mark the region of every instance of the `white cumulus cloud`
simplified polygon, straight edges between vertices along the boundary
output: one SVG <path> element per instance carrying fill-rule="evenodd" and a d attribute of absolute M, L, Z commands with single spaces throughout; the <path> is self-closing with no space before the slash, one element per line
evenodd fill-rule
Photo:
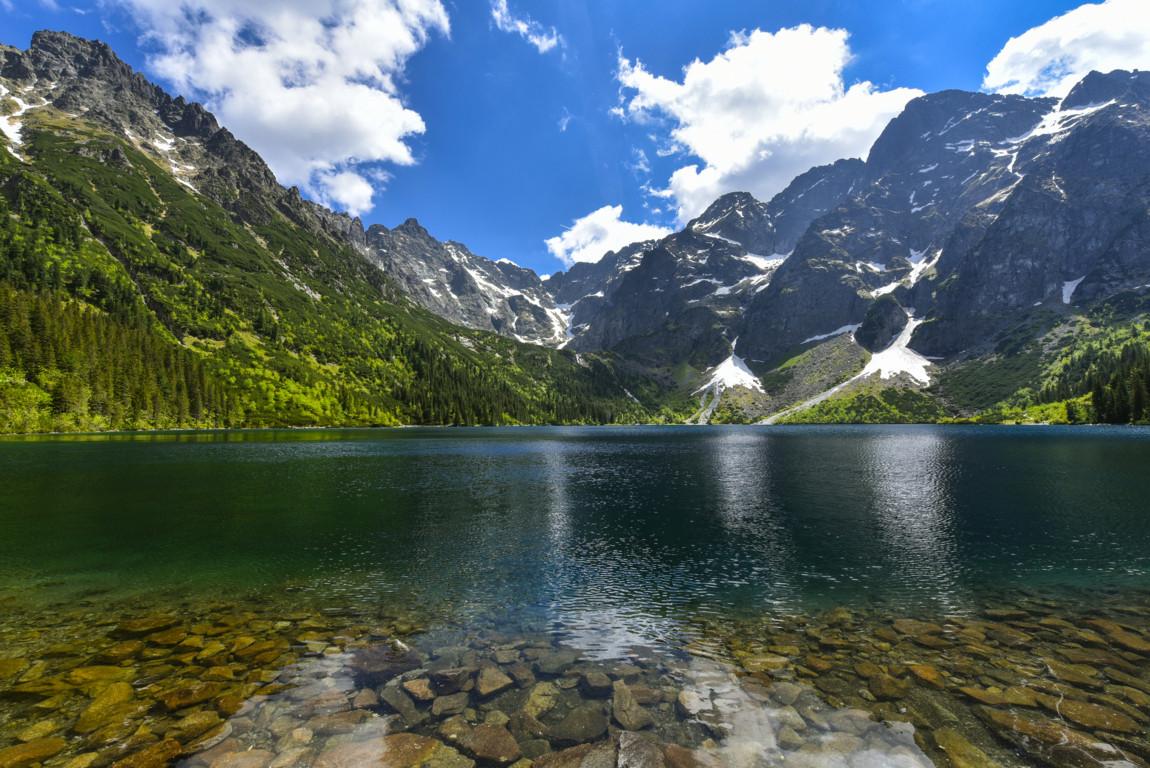
<path fill-rule="evenodd" d="M 1107 72 L 1117 69 L 1150 69 L 1150 3 L 1145 0 L 1107 0 L 1101 3 L 1083 5 L 1010 39 L 987 66 L 983 88 L 1001 93 L 1063 97 L 1091 70 Z"/>
<path fill-rule="evenodd" d="M 578 219 L 560 235 L 547 239 L 545 243 L 549 251 L 567 267 L 579 262 L 598 262 L 608 251 L 616 251 L 634 242 L 663 238 L 672 232 L 668 229 L 650 224 L 629 222 L 622 219 L 622 205 L 606 205 Z"/>
<path fill-rule="evenodd" d="M 883 89 L 867 81 L 847 85 L 842 75 L 851 58 L 847 31 L 802 25 L 772 33 L 760 30 L 732 34 L 727 48 L 708 61 L 695 60 L 685 67 L 679 80 L 653 74 L 639 61 L 620 56 L 618 76 L 623 100 L 617 113 L 636 122 L 663 120 L 669 124 L 668 144 L 701 160 L 681 167 L 672 174 L 667 190 L 675 198 L 680 223 L 691 219 L 722 193 L 743 190 L 767 200 L 809 167 L 847 157 L 863 157 L 888 121 L 900 112 L 907 102 L 923 92 L 909 88 Z"/>
<path fill-rule="evenodd" d="M 260 153 L 283 183 L 299 185 L 316 198 L 357 215 L 371 209 L 373 190 L 369 179 L 382 179 L 377 164 L 411 165 L 415 162 L 408 140 L 426 130 L 421 116 L 405 105 L 399 87 L 406 63 L 435 32 L 449 34 L 449 20 L 441 0 L 108 0 L 127 8 L 143 32 L 151 69 L 177 89 L 204 101 L 230 130 Z"/>
<path fill-rule="evenodd" d="M 540 54 L 544 54 L 562 45 L 563 41 L 562 37 L 554 27 L 548 28 L 528 17 L 517 17 L 511 12 L 507 0 L 491 0 L 491 15 L 496 28 L 501 31 L 519 36 L 535 47 Z"/>
<path fill-rule="evenodd" d="M 343 171 L 318 173 L 315 177 L 319 187 L 318 196 L 321 203 L 345 208 L 350 215 L 358 216 L 372 208 L 375 189 L 365 177 L 354 171 L 344 170 Z"/>

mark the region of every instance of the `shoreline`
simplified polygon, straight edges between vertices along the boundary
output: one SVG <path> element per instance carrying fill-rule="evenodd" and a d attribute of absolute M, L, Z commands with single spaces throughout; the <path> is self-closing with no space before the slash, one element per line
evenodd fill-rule
<path fill-rule="evenodd" d="M 28 438 L 183 436 L 198 435 L 296 433 L 375 432 L 422 430 L 448 430 L 469 431 L 474 430 L 567 429 L 612 430 L 635 429 L 678 428 L 695 430 L 718 429 L 817 430 L 843 428 L 940 428 L 944 429 L 1037 428 L 1063 431 L 1090 430 L 1150 430 L 1150 424 L 1124 424 L 1086 423 L 1066 424 L 1029 422 L 1023 423 L 927 422 L 904 423 L 900 422 L 866 423 L 853 422 L 835 423 L 773 424 L 762 423 L 730 424 L 657 423 L 649 422 L 630 424 L 479 424 L 469 425 L 411 424 L 387 426 L 299 426 L 153 429 L 61 432 L 0 433 L 0 441 L 17 441 Z"/>

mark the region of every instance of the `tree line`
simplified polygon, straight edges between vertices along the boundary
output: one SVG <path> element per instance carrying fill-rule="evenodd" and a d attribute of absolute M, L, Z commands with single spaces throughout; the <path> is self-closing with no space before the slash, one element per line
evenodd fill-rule
<path fill-rule="evenodd" d="M 1142 337 L 1125 342 L 1118 347 L 1095 344 L 1072 356 L 1055 379 L 1044 387 L 1039 398 L 1044 402 L 1067 401 L 1067 419 L 1073 423 L 1089 422 L 1115 424 L 1147 423 L 1150 419 L 1150 343 Z M 1087 393 L 1090 397 L 1088 410 L 1070 400 Z"/>

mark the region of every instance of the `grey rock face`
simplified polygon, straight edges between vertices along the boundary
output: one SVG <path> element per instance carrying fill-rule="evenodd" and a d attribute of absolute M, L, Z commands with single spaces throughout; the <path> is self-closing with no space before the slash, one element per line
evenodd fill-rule
<path fill-rule="evenodd" d="M 1086 303 L 1150 283 L 1150 73 L 1113 72 L 1108 75 L 1090 74 L 1038 127 L 1009 146 L 1015 179 L 995 214 L 972 225 L 973 231 L 948 243 L 948 271 L 940 279 L 932 319 L 915 337 L 925 352 L 938 355 L 953 354 L 998 331 L 1036 304 L 1057 308 Z"/>
<path fill-rule="evenodd" d="M 739 350 L 753 360 L 769 362 L 804 340 L 842 326 L 861 322 L 871 302 L 880 296 L 912 289 L 929 272 L 946 238 L 967 210 L 983 203 L 992 208 L 998 203 L 992 198 L 1012 183 L 1007 159 L 998 148 L 1001 143 L 1030 129 L 1053 104 L 1049 101 L 949 91 L 914 99 L 887 127 L 873 146 L 861 181 L 836 209 L 813 221 L 770 287 L 748 307 Z"/>
<path fill-rule="evenodd" d="M 905 311 L 893 296 L 887 295 L 875 301 L 870 307 L 862 323 L 854 335 L 855 342 L 872 353 L 887 348 L 907 324 L 907 316 Z"/>
<path fill-rule="evenodd" d="M 685 361 L 698 368 L 708 368 L 727 356 L 745 307 L 766 288 L 809 222 L 839 203 L 859 180 L 865 167 L 861 161 L 845 160 L 804 173 L 767 204 L 746 193 L 731 193 L 720 198 L 685 228 L 657 243 L 638 244 L 608 255 L 599 264 L 578 264 L 567 273 L 553 276 L 547 285 L 560 301 L 571 306 L 573 336 L 569 347 L 579 350 L 611 349 L 651 367 L 663 367 Z"/>
<path fill-rule="evenodd" d="M 369 258 L 415 302 L 452 322 L 470 327 L 493 331 L 527 342 L 559 346 L 567 339 L 569 319 L 535 273 L 505 260 L 495 261 L 475 255 L 461 243 L 437 241 L 413 218 L 392 230 L 376 224 L 369 228 L 366 236 Z"/>
<path fill-rule="evenodd" d="M 769 362 L 812 336 L 864 320 L 877 298 L 890 295 L 928 321 L 916 333 L 913 346 L 928 355 L 952 355 L 972 348 L 1035 304 L 1061 304 L 1063 288 L 1078 280 L 1072 298 L 1086 301 L 1146 282 L 1145 192 L 1150 166 L 1147 126 L 1147 74 L 1122 72 L 1090 76 L 1063 102 L 950 91 L 917 98 L 884 130 L 868 158 L 864 180 L 838 208 L 814 221 L 767 290 L 753 299 L 740 332 L 739 351 L 754 361 Z"/>
<path fill-rule="evenodd" d="M 759 202 L 747 192 L 737 192 L 722 196 L 688 226 L 692 231 L 734 241 L 753 254 L 783 256 L 790 253 L 812 221 L 836 207 L 860 181 L 865 171 L 865 164 L 859 159 L 845 159 L 829 165 L 816 167 L 797 177 L 768 203 Z"/>
<path fill-rule="evenodd" d="M 746 193 L 725 194 L 683 230 L 656 244 L 635 246 L 553 278 L 547 287 L 574 307 L 572 349 L 612 349 L 651 366 L 685 361 L 701 369 L 727 354 L 726 341 L 738 337 L 737 354 L 760 366 L 776 362 L 807 341 L 848 325 L 864 324 L 862 339 L 878 349 L 900 330 L 906 316 L 882 310 L 901 305 L 925 321 L 912 342 L 923 353 L 946 356 L 971 349 L 1036 304 L 1060 306 L 1102 298 L 1150 282 L 1150 252 L 1147 187 L 1150 183 L 1150 73 L 1089 74 L 1064 101 L 948 91 L 917 98 L 883 131 L 866 161 L 844 161 L 808 171 L 766 205 Z"/>

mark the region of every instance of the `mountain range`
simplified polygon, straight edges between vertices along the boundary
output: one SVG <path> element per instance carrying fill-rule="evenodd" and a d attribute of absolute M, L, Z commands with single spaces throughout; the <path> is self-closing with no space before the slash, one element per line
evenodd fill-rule
<path fill-rule="evenodd" d="M 508 261 L 475 255 L 463 243 L 439 241 L 413 218 L 390 230 L 333 212 L 278 184 L 265 162 L 199 105 L 170 96 L 119 60 L 106 45 L 55 32 L 39 32 L 26 51 L 0 47 L 0 206 L 5 208 L 0 240 L 0 379 L 0 431 L 187 426 L 461 423 L 788 421 L 1096 420 L 1124 401 L 1126 421 L 1144 419 L 1146 377 L 1134 360 L 1150 336 L 1150 72 L 1090 73 L 1062 100 L 944 90 L 915 99 L 883 131 L 867 156 L 810 169 L 767 203 L 741 192 L 723 195 L 681 230 L 661 240 L 637 243 L 545 278 Z"/>

